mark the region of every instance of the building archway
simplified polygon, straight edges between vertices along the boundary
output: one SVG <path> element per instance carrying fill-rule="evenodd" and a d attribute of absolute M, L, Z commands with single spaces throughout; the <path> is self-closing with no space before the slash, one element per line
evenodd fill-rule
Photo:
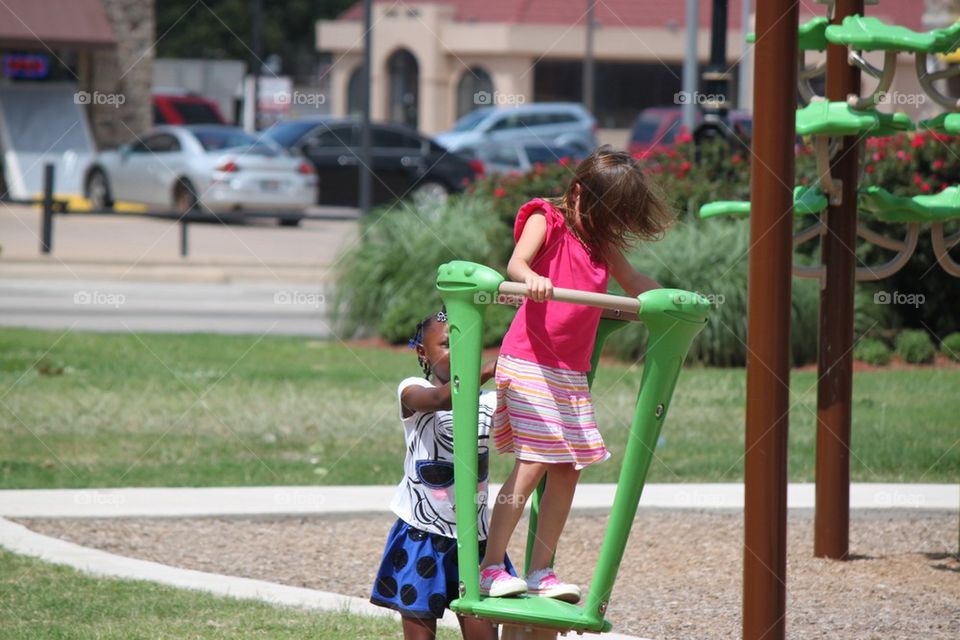
<path fill-rule="evenodd" d="M 491 105 L 494 89 L 491 76 L 483 69 L 479 67 L 471 67 L 461 75 L 457 88 L 457 120 L 478 107 Z"/>
<path fill-rule="evenodd" d="M 399 49 L 388 58 L 387 65 L 389 83 L 387 116 L 389 121 L 408 125 L 414 128 L 418 128 L 419 104 L 419 66 L 414 55 L 408 49 Z"/>
<path fill-rule="evenodd" d="M 346 115 L 350 116 L 359 115 L 362 111 L 363 107 L 362 100 L 362 76 L 363 67 L 361 63 L 349 75 L 347 86 L 347 94 Z"/>

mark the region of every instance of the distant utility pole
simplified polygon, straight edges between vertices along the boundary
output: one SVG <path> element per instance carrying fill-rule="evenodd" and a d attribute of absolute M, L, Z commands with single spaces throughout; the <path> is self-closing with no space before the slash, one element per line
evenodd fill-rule
<path fill-rule="evenodd" d="M 699 14 L 699 0 L 686 0 L 686 51 L 683 63 L 682 80 L 683 89 L 680 95 L 685 96 L 685 100 L 681 102 L 682 114 L 682 124 L 688 133 L 693 134 L 696 124 L 696 117 L 697 105 L 695 101 L 698 84 L 698 46 Z"/>
<path fill-rule="evenodd" d="M 359 191 L 359 207 L 361 214 L 367 214 L 371 208 L 372 202 L 371 194 L 372 182 L 371 168 L 372 164 L 370 120 L 372 44 L 372 0 L 364 0 L 364 28 L 363 59 L 361 75 L 361 103 L 362 107 L 360 132 L 361 136 L 360 144 Z"/>
<path fill-rule="evenodd" d="M 253 0 L 252 21 L 252 50 L 254 58 L 252 66 L 253 70 L 252 125 L 252 130 L 255 131 L 259 128 L 259 111 L 260 79 L 263 55 L 262 50 L 263 19 L 262 10 L 262 0 Z"/>
<path fill-rule="evenodd" d="M 587 4 L 586 21 L 586 34 L 585 53 L 582 74 L 582 100 L 584 105 L 589 112 L 593 115 L 594 109 L 594 80 L 595 76 L 594 59 L 594 10 L 596 0 L 586 0 Z"/>

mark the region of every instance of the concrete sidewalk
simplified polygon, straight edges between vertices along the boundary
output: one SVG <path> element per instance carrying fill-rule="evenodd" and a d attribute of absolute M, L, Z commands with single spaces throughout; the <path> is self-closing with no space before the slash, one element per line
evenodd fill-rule
<path fill-rule="evenodd" d="M 173 488 L 134 488 L 15 490 L 0 491 L 0 517 L 164 517 L 294 515 L 388 512 L 394 486 L 279 486 L 274 487 Z M 885 509 L 956 510 L 960 505 L 960 486 L 940 484 L 900 484 L 856 483 L 851 486 L 850 499 L 852 509 Z M 645 487 L 639 508 L 702 509 L 743 509 L 743 485 L 739 483 L 713 484 L 650 484 Z M 616 484 L 583 484 L 578 486 L 573 508 L 608 510 L 613 502 Z M 812 509 L 814 505 L 814 485 L 793 483 L 788 486 L 788 507 L 794 509 Z M 491 485 L 490 492 L 494 496 L 499 490 L 499 485 Z"/>

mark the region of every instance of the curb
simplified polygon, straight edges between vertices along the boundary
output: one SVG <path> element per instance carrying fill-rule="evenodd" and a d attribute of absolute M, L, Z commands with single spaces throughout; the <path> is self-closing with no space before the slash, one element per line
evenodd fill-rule
<path fill-rule="evenodd" d="M 117 555 L 36 533 L 19 524 L 0 518 L 0 545 L 12 552 L 60 565 L 65 565 L 94 576 L 147 581 L 159 584 L 209 593 L 214 595 L 239 599 L 252 599 L 276 605 L 335 612 L 348 611 L 359 615 L 386 616 L 399 620 L 398 613 L 374 605 L 360 598 L 264 581 L 179 568 L 148 561 Z M 609 640 L 644 640 L 633 636 L 609 634 L 582 634 L 586 638 L 601 638 Z M 459 628 L 455 615 L 449 609 L 439 624 L 451 628 Z"/>
<path fill-rule="evenodd" d="M 258 487 L 54 489 L 0 491 L 0 517 L 184 517 L 207 516 L 268 516 L 388 512 L 395 486 L 262 486 Z M 960 504 L 960 486 L 943 484 L 900 484 L 855 483 L 850 490 L 851 509 L 956 510 Z M 647 484 L 640 502 L 639 509 L 723 509 L 742 510 L 744 490 L 740 483 L 686 484 Z M 612 506 L 616 484 L 583 484 L 578 487 L 573 506 L 577 510 L 608 510 Z M 788 508 L 793 509 L 813 509 L 815 505 L 815 485 L 805 483 L 793 483 L 788 486 Z M 490 493 L 495 495 L 500 485 L 490 485 Z"/>

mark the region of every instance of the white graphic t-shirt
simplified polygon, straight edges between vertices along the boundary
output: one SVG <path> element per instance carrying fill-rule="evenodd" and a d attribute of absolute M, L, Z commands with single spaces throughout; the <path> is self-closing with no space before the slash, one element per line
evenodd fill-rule
<path fill-rule="evenodd" d="M 402 404 L 399 400 L 405 388 L 412 385 L 435 387 L 432 382 L 423 378 L 410 377 L 403 380 L 398 387 L 398 402 L 405 433 L 406 450 L 403 479 L 398 486 L 391 504 L 391 510 L 412 527 L 451 538 L 456 538 L 453 475 L 453 411 L 417 412 L 404 419 Z M 478 428 L 478 474 L 480 481 L 478 488 L 478 532 L 480 540 L 486 540 L 489 521 L 487 501 L 488 484 L 486 471 L 489 463 L 489 437 L 492 418 L 496 408 L 496 392 L 484 389 L 480 394 Z"/>

